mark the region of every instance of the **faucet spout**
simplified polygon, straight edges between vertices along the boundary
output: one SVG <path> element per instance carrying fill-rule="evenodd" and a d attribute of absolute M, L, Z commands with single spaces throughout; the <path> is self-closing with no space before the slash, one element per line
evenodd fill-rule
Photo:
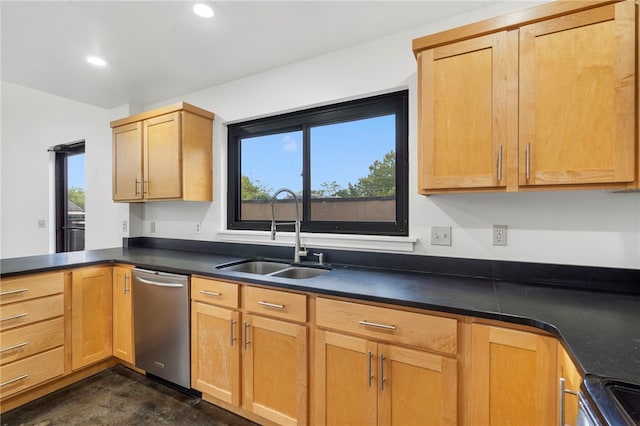
<path fill-rule="evenodd" d="M 298 200 L 297 196 L 291 189 L 285 188 L 281 188 L 274 193 L 271 200 L 272 219 L 271 224 L 271 240 L 275 240 L 276 231 L 278 223 L 275 219 L 275 204 L 277 196 L 282 193 L 285 192 L 289 194 L 293 197 L 296 207 L 296 219 L 294 223 L 295 236 L 294 257 L 294 262 L 300 262 L 300 256 L 307 256 L 307 251 L 301 246 L 300 233 L 300 226 L 301 228 Z M 284 224 L 286 222 L 280 222 L 280 224 Z"/>

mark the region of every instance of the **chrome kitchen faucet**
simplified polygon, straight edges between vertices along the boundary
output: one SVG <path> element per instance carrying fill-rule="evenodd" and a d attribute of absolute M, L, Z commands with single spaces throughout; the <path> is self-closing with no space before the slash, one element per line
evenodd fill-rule
<path fill-rule="evenodd" d="M 294 225 L 295 235 L 294 262 L 300 262 L 300 256 L 307 256 L 307 251 L 303 246 L 301 249 L 300 232 L 300 219 L 298 201 L 296 194 L 291 190 L 287 188 L 281 188 L 274 193 L 271 200 L 272 219 L 271 224 L 271 240 L 275 240 L 276 232 L 276 228 L 278 224 L 283 225 Z M 293 196 L 296 207 L 296 222 L 282 222 L 276 223 L 275 218 L 275 204 L 276 198 L 281 192 L 285 192 Z"/>

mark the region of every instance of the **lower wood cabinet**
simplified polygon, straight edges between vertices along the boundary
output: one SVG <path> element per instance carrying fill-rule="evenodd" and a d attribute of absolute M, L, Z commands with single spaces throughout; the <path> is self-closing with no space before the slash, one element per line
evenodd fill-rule
<path fill-rule="evenodd" d="M 583 379 L 575 365 L 562 345 L 558 343 L 558 377 L 557 375 L 558 383 L 558 425 L 577 426 L 578 404 L 578 394 Z"/>
<path fill-rule="evenodd" d="M 380 343 L 360 337 L 350 336 L 329 331 L 319 330 L 316 335 L 316 371 L 317 378 L 316 425 L 394 425 L 398 426 L 423 425 L 457 425 L 457 359 L 390 344 Z"/>
<path fill-rule="evenodd" d="M 118 358 L 131 364 L 135 363 L 134 352 L 133 323 L 132 300 L 132 291 L 131 266 L 114 266 L 113 272 L 113 355 Z"/>
<path fill-rule="evenodd" d="M 307 425 L 307 390 L 308 386 L 307 373 L 308 345 L 307 340 L 307 326 L 251 314 L 246 314 L 243 323 L 243 352 L 242 356 L 243 376 L 243 407 L 247 410 L 282 425 Z"/>
<path fill-rule="evenodd" d="M 240 355 L 239 324 L 240 313 L 230 309 L 193 301 L 191 307 L 191 384 L 193 388 L 230 404 L 240 406 Z"/>
<path fill-rule="evenodd" d="M 112 356 L 113 291 L 112 272 L 112 267 L 93 267 L 72 270 L 71 298 L 72 360 L 72 369 L 75 370 L 102 360 Z"/>
<path fill-rule="evenodd" d="M 487 325 L 472 324 L 470 395 L 471 402 L 470 425 L 529 425 L 533 426 L 557 424 L 556 407 L 557 386 L 556 381 L 556 339 L 522 331 Z"/>

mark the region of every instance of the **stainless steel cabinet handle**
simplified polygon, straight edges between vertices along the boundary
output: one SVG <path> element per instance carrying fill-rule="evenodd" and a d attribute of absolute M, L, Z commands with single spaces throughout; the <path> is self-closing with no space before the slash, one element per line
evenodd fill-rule
<path fill-rule="evenodd" d="M 24 317 L 28 315 L 28 313 L 22 313 L 20 314 L 14 315 L 10 317 L 0 319 L 0 322 L 16 319 Z"/>
<path fill-rule="evenodd" d="M 384 362 L 385 358 L 383 354 L 380 354 L 379 359 L 379 372 L 380 378 L 379 376 L 380 390 L 383 391 L 384 389 L 384 380 L 385 382 L 384 373 Z"/>
<path fill-rule="evenodd" d="M 367 373 L 368 379 L 367 377 L 368 383 L 368 387 L 371 388 L 373 376 L 372 375 L 372 359 L 373 355 L 371 351 L 368 351 L 368 369 Z"/>
<path fill-rule="evenodd" d="M 123 276 L 123 294 L 126 295 L 129 290 L 127 287 L 127 281 L 128 277 L 126 273 L 124 273 Z"/>
<path fill-rule="evenodd" d="M 277 309 L 281 309 L 281 310 L 285 308 L 285 305 L 281 304 L 276 304 L 264 301 L 258 301 L 257 303 L 260 305 L 268 307 Z"/>
<path fill-rule="evenodd" d="M 391 324 L 390 325 L 377 323 L 371 322 L 364 320 L 358 321 L 360 325 L 378 328 L 389 330 L 395 330 L 397 329 L 395 325 Z"/>
<path fill-rule="evenodd" d="M 578 392 L 570 389 L 565 389 L 565 379 L 561 377 L 559 380 L 559 392 L 558 396 L 559 400 L 559 426 L 565 426 L 565 397 L 564 399 L 565 394 L 569 394 L 578 396 Z"/>
<path fill-rule="evenodd" d="M 22 375 L 17 377 L 13 379 L 11 379 L 2 383 L 0 383 L 0 387 L 2 387 L 9 384 L 25 379 L 28 377 L 28 374 L 24 374 Z"/>
<path fill-rule="evenodd" d="M 29 290 L 27 288 L 23 288 L 21 289 L 13 290 L 0 293 L 0 296 L 3 296 L 16 294 L 26 292 Z"/>
<path fill-rule="evenodd" d="M 205 290 L 201 290 L 200 293 L 206 295 L 217 297 L 223 296 L 222 295 L 222 293 L 217 292 L 213 292 Z"/>
<path fill-rule="evenodd" d="M 233 347 L 234 341 L 237 340 L 234 336 L 234 326 L 236 323 L 237 322 L 232 319 L 230 319 L 230 346 Z"/>
<path fill-rule="evenodd" d="M 532 144 L 528 143 L 526 144 L 525 155 L 526 164 L 525 167 L 525 176 L 528 181 L 530 178 L 530 169 L 531 145 Z"/>
<path fill-rule="evenodd" d="M 147 180 L 143 180 L 142 183 L 142 194 L 148 194 L 149 192 L 149 188 L 148 190 L 149 184 Z M 146 186 L 146 190 L 145 188 Z"/>
<path fill-rule="evenodd" d="M 6 348 L 0 349 L 0 353 L 5 353 L 3 352 L 8 351 L 20 348 L 28 345 L 30 343 L 26 342 L 22 342 L 22 343 L 17 344 Z"/>
<path fill-rule="evenodd" d="M 139 191 L 138 187 L 140 184 L 141 183 L 139 179 L 136 178 L 135 181 L 135 196 L 136 196 L 140 195 L 140 191 Z"/>
<path fill-rule="evenodd" d="M 502 163 L 503 149 L 502 144 L 500 144 L 498 150 L 498 156 L 497 175 L 497 179 L 499 183 L 502 179 Z"/>
<path fill-rule="evenodd" d="M 136 278 L 141 282 L 146 284 L 164 287 L 181 288 L 185 286 L 183 284 L 173 283 L 165 283 L 154 281 L 148 280 L 140 277 Z"/>
<path fill-rule="evenodd" d="M 244 351 L 248 350 L 247 349 L 248 344 L 250 343 L 248 340 L 248 329 L 249 325 L 247 321 L 244 321 L 244 326 L 243 345 Z"/>

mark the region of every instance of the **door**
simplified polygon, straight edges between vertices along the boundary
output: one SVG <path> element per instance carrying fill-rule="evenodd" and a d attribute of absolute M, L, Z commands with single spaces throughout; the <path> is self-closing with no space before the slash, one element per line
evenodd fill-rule
<path fill-rule="evenodd" d="M 143 163 L 142 124 L 139 122 L 113 128 L 113 201 L 140 200 L 143 198 L 143 181 L 142 169 Z"/>
<path fill-rule="evenodd" d="M 129 363 L 133 364 L 135 359 L 134 354 L 132 302 L 132 285 L 131 268 L 117 266 L 113 268 L 113 355 Z"/>
<path fill-rule="evenodd" d="M 520 92 L 519 185 L 544 185 L 631 182 L 634 178 L 634 101 L 635 67 L 632 53 L 635 48 L 634 33 L 626 28 L 634 24 L 634 2 L 622 2 L 522 27 L 520 31 Z"/>
<path fill-rule="evenodd" d="M 378 353 L 379 425 L 388 426 L 457 425 L 457 363 L 456 359 L 386 344 L 378 344 Z"/>
<path fill-rule="evenodd" d="M 55 154 L 55 172 L 56 230 L 56 252 L 62 252 L 81 251 L 85 249 L 86 197 L 85 170 L 85 141 L 81 140 L 73 143 L 57 145 L 51 149 Z"/>
<path fill-rule="evenodd" d="M 240 316 L 239 312 L 193 301 L 191 312 L 191 328 L 192 360 L 191 364 L 192 384 L 193 388 L 231 404 L 240 406 L 240 352 L 241 342 L 239 338 Z"/>
<path fill-rule="evenodd" d="M 243 407 L 256 414 L 282 425 L 307 425 L 307 388 L 308 384 L 307 371 L 307 327 L 303 325 L 247 314 L 243 323 Z"/>
<path fill-rule="evenodd" d="M 74 370 L 102 360 L 112 356 L 112 267 L 107 267 L 77 269 L 72 271 L 71 303 L 72 307 L 72 369 Z"/>
<path fill-rule="evenodd" d="M 316 375 L 317 379 L 316 398 L 316 421 L 317 425 L 372 426 L 377 425 L 377 381 L 378 377 L 376 344 L 370 342 L 365 339 L 322 330 L 317 330 L 316 335 Z"/>
<path fill-rule="evenodd" d="M 420 136 L 420 189 L 424 192 L 435 189 L 478 188 L 506 187 L 507 94 L 506 31 L 431 49 L 421 53 L 419 57 L 419 73 L 421 77 L 419 92 Z"/>
<path fill-rule="evenodd" d="M 143 121 L 144 159 L 144 191 L 146 199 L 169 199 L 182 197 L 182 179 L 181 138 L 181 112 L 174 112 Z"/>
<path fill-rule="evenodd" d="M 472 324 L 471 407 L 471 425 L 503 425 L 533 426 L 557 424 L 556 413 L 556 342 L 552 338 L 526 332 L 485 325 Z"/>

